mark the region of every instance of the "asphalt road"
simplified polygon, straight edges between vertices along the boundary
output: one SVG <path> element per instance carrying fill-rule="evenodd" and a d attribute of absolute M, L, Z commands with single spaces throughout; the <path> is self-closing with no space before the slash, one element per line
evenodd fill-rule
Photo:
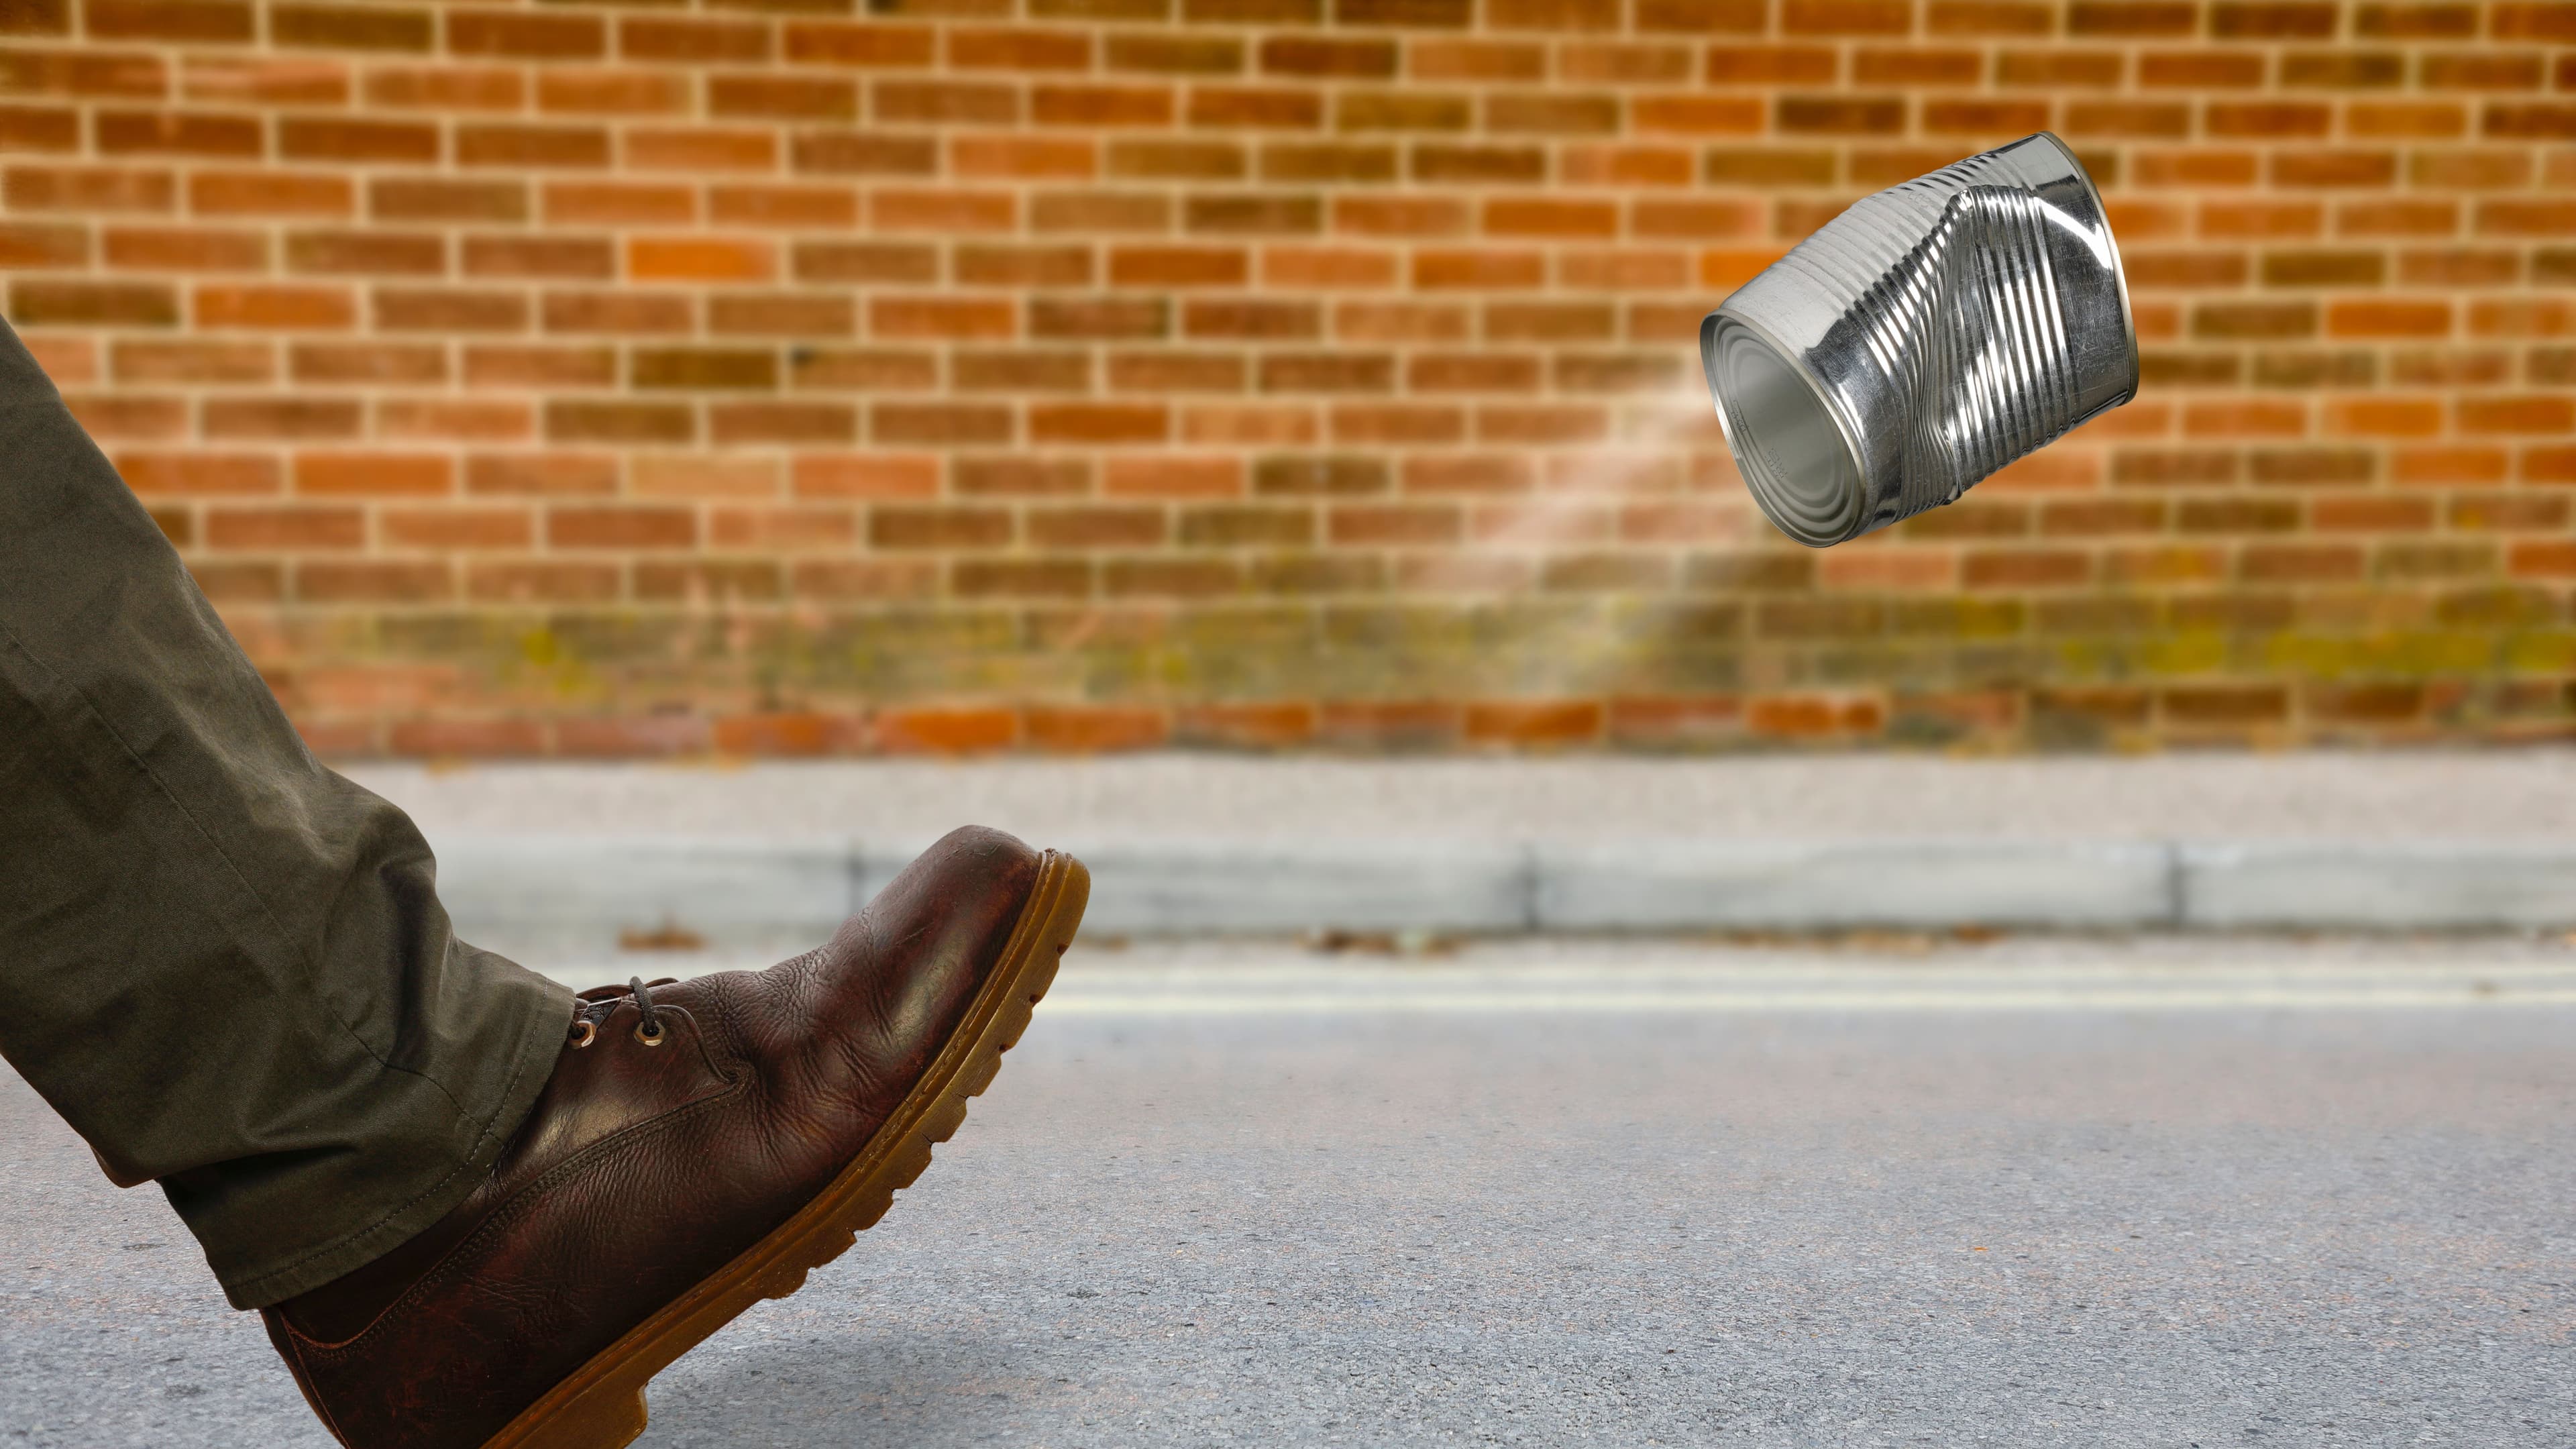
<path fill-rule="evenodd" d="M 1284 949 L 1196 948 L 1082 955 L 956 1141 L 880 1227 L 797 1296 L 752 1312 L 656 1382 L 648 1446 L 1439 1444 L 2567 1445 L 2576 1441 L 2576 951 L 2506 943 L 2414 947 L 2019 943 L 1982 951 L 1892 945 L 1835 954 L 1529 944 L 1441 959 L 1317 959 Z M 23 1083 L 0 1075 L 0 1445 L 325 1446 L 251 1317 L 226 1311 L 184 1233 L 151 1191 L 117 1193 Z"/>

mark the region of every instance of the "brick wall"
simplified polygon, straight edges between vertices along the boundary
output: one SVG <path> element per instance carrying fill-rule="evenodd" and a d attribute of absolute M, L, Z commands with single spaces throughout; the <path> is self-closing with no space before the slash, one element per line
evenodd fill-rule
<path fill-rule="evenodd" d="M 0 249 L 9 311 L 318 743 L 339 752 L 631 754 L 1159 744 L 1718 746 L 1783 739 L 2040 744 L 2525 737 L 2565 731 L 2576 672 L 2576 3 L 2038 3 L 2034 0 L 883 0 L 521 5 L 180 0 L 0 0 Z M 2109 193 L 2138 306 L 2143 399 L 1947 508 L 1861 544 L 1810 554 L 1771 534 L 1733 477 L 1695 374 L 1694 322 L 1727 291 L 1856 195 L 2044 126 L 2070 139 Z"/>

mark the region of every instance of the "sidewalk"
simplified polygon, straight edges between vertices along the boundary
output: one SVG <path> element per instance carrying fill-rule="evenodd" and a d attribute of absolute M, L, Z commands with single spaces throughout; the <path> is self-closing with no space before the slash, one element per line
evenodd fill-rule
<path fill-rule="evenodd" d="M 2555 928 L 2576 925 L 2576 751 L 1969 759 L 1897 755 L 1665 760 L 1630 758 L 1373 760 L 1167 755 L 1085 759 L 666 766 L 354 766 L 348 773 L 411 810 L 441 854 L 443 891 L 467 936 L 503 949 L 596 948 L 625 932 L 748 950 L 820 936 L 938 833 L 972 820 L 1081 853 L 1097 875 L 1089 931 L 1097 936 L 1345 931 L 1461 933 L 1993 927 L 2078 930 Z"/>

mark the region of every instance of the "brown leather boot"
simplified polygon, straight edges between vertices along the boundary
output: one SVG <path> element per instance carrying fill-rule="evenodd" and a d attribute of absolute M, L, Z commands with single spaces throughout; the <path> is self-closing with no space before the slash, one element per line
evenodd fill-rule
<path fill-rule="evenodd" d="M 823 948 L 766 970 L 584 992 L 560 1060 L 532 1115 L 473 1194 L 450 1215 L 388 1255 L 320 1289 L 263 1311 L 270 1334 L 314 1410 L 349 1449 L 615 1449 L 643 1431 L 647 1380 L 759 1299 L 795 1292 L 811 1268 L 836 1258 L 925 1167 L 1022 1032 L 1079 925 L 1090 883 L 1081 863 L 986 829 L 955 831 L 910 866 Z"/>

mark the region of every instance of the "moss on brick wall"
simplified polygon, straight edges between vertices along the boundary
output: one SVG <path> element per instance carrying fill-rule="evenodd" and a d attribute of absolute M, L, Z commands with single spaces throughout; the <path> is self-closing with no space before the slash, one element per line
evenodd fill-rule
<path fill-rule="evenodd" d="M 2100 748 L 2175 742 L 2527 738 L 2567 729 L 2576 664 L 2576 5 L 1783 0 L 842 0 L 554 5 L 23 0 L 0 4 L 0 249 L 9 312 L 315 740 L 334 752 L 635 754 L 1144 746 L 1721 748 L 1821 741 Z M 1698 316 L 1853 197 L 2043 126 L 2067 136 L 2104 184 L 2135 290 L 2143 398 L 1933 515 L 1821 555 L 1786 544 L 1754 515 L 1708 416 L 1692 353 Z"/>

